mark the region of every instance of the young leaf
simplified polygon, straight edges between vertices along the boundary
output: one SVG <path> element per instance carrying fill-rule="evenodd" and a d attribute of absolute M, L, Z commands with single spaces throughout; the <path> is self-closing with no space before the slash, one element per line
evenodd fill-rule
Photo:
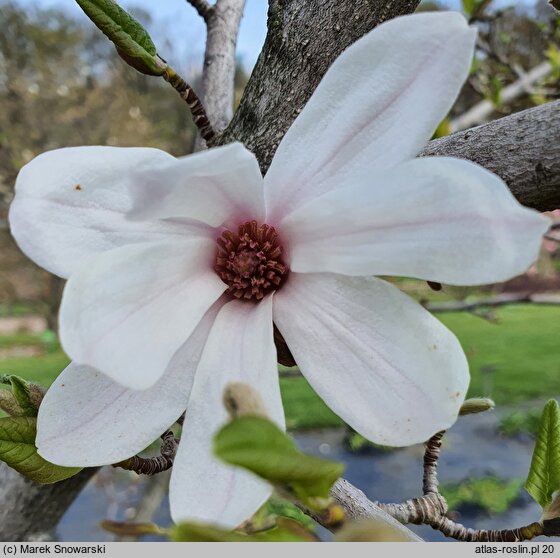
<path fill-rule="evenodd" d="M 63 467 L 52 464 L 43 459 L 37 452 L 35 445 L 36 429 L 36 418 L 21 416 L 0 418 L 0 459 L 8 465 L 29 479 L 40 484 L 51 484 L 68 478 L 78 473 L 82 469 L 73 467 Z"/>
<path fill-rule="evenodd" d="M 470 17 L 475 9 L 477 4 L 477 0 L 462 0 L 462 4 L 463 10 L 464 11 L 466 15 Z"/>
<path fill-rule="evenodd" d="M 320 504 L 320 500 L 328 498 L 330 489 L 336 480 L 341 476 L 344 466 L 338 463 L 317 458 L 300 452 L 292 441 L 272 421 L 256 416 L 244 416 L 234 420 L 222 428 L 214 438 L 214 451 L 217 456 L 227 463 L 245 468 L 274 484 L 286 487 L 291 490 L 306 504 L 315 507 Z"/>
<path fill-rule="evenodd" d="M 130 65 L 142 73 L 159 76 L 164 73 L 165 68 L 159 61 L 155 45 L 147 32 L 138 21 L 131 16 L 116 3 L 112 0 L 75 0 L 78 4 L 95 25 L 113 42 L 120 56 Z"/>
<path fill-rule="evenodd" d="M 17 415 L 32 416 L 37 416 L 38 408 L 31 399 L 30 390 L 30 385 L 23 379 L 14 375 L 2 375 L 0 378 L 0 383 L 11 386 L 11 391 L 14 397 L 15 402 L 19 408 L 20 412 L 12 413 Z"/>
<path fill-rule="evenodd" d="M 101 528 L 109 532 L 122 537 L 138 537 L 146 535 L 166 535 L 168 530 L 160 527 L 156 524 L 147 522 L 143 523 L 139 522 L 124 522 L 108 520 L 103 520 L 100 524 Z"/>
<path fill-rule="evenodd" d="M 193 523 L 182 523 L 172 527 L 170 531 L 170 537 L 172 541 L 177 542 L 308 542 L 313 540 L 312 535 L 303 533 L 303 528 L 299 529 L 287 528 L 287 526 L 276 527 L 262 533 L 250 534 L 245 534 L 229 531 L 212 525 Z"/>
<path fill-rule="evenodd" d="M 560 489 L 560 411 L 557 401 L 551 399 L 545 405 L 541 419 L 529 474 L 525 486 L 526 490 L 543 509 L 551 504 L 554 492 Z"/>

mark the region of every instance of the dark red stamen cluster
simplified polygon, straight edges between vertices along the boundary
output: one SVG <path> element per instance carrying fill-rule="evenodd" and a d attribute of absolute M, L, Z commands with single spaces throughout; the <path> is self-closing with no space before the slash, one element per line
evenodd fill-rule
<path fill-rule="evenodd" d="M 216 258 L 215 271 L 228 286 L 228 290 L 235 298 L 245 300 L 260 300 L 267 294 L 279 288 L 287 275 L 288 269 L 281 258 L 283 250 L 276 229 L 264 223 L 259 227 L 256 221 L 251 221 L 239 226 L 237 234 L 227 229 L 217 241 L 218 247 Z"/>

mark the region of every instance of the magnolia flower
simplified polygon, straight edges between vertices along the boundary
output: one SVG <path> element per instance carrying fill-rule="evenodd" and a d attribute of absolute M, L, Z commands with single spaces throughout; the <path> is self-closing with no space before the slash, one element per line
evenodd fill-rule
<path fill-rule="evenodd" d="M 40 455 L 56 464 L 90 466 L 114 463 L 142 450 L 187 409 L 185 427 L 171 477 L 170 498 L 173 519 L 210 521 L 233 527 L 253 513 L 269 497 L 270 487 L 248 473 L 219 463 L 211 454 L 211 435 L 227 420 L 221 397 L 228 382 L 245 382 L 259 391 L 273 420 L 284 426 L 272 325 L 277 325 L 305 377 L 325 402 L 353 428 L 375 443 L 404 446 L 422 441 L 454 423 L 469 382 L 467 360 L 455 336 L 411 298 L 375 275 L 405 276 L 455 285 L 476 285 L 502 281 L 522 272 L 535 260 L 548 220 L 518 204 L 500 178 L 469 161 L 447 158 L 414 158 L 450 109 L 468 73 L 476 34 L 458 13 L 436 13 L 398 18 L 383 24 L 347 49 L 334 63 L 280 144 L 264 180 L 254 155 L 237 143 L 177 159 L 157 149 L 92 147 L 62 149 L 43 154 L 21 169 L 10 214 L 11 231 L 26 254 L 41 266 L 67 280 L 60 313 L 60 341 L 73 362 L 55 381 L 40 407 L 37 442 Z"/>

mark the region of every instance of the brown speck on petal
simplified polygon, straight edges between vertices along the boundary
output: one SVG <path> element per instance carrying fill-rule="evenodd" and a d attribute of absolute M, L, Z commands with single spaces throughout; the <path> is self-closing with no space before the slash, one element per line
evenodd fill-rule
<path fill-rule="evenodd" d="M 82 188 L 80 184 L 76 184 L 74 188 L 75 191 L 82 191 Z"/>

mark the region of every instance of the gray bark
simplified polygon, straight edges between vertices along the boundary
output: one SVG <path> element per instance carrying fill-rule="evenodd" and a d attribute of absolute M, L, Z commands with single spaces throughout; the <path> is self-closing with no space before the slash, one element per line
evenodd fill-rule
<path fill-rule="evenodd" d="M 217 0 L 215 5 L 209 17 L 205 18 L 208 30 L 203 68 L 201 98 L 213 128 L 217 131 L 223 130 L 229 123 L 233 116 L 234 92 L 234 82 L 236 63 L 236 45 L 240 23 L 244 8 L 245 0 Z"/>
<path fill-rule="evenodd" d="M 4 463 L 0 463 L 0 537 L 0 541 L 23 541 L 36 540 L 52 533 L 64 513 L 97 470 L 96 468 L 85 469 L 70 479 L 51 485 L 38 485 L 26 479 Z"/>
<path fill-rule="evenodd" d="M 475 128 L 432 141 L 421 151 L 420 156 L 451 156 L 471 160 L 495 173 L 505 181 L 515 197 L 524 205 L 543 211 L 560 208 L 560 100 L 520 112 Z"/>
<path fill-rule="evenodd" d="M 340 53 L 366 33 L 384 21 L 414 11 L 421 0 L 370 0 L 359 2 L 346 2 L 339 0 L 269 0 L 268 31 L 264 46 L 246 88 L 239 107 L 231 123 L 217 143 L 223 144 L 238 140 L 256 155 L 263 172 L 267 170 L 280 140 L 299 113 L 332 63 Z"/>

